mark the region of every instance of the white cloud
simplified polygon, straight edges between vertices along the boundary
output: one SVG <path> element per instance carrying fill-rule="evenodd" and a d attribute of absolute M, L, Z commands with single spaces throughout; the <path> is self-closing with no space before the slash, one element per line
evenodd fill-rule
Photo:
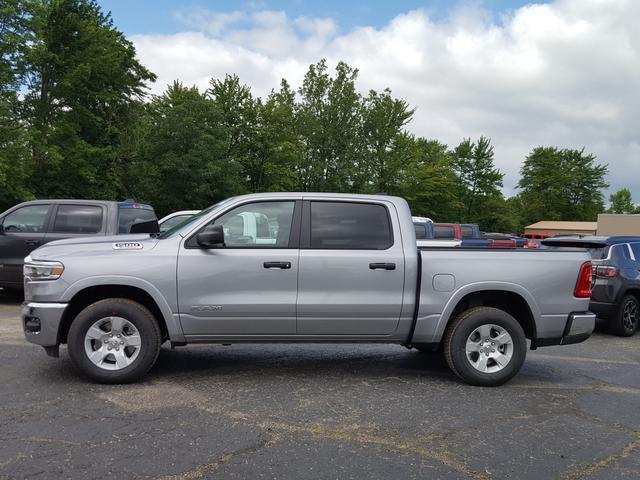
<path fill-rule="evenodd" d="M 340 33 L 332 19 L 307 17 L 289 18 L 285 13 L 265 10 L 222 13 L 200 10 L 179 13 L 189 31 L 170 35 L 133 35 L 140 60 L 160 76 L 152 91 L 159 93 L 175 79 L 205 88 L 210 78 L 236 72 L 259 95 L 266 95 L 284 77 L 297 87 L 309 64 L 325 57 L 331 66 L 341 59 L 360 70 L 358 86 L 363 92 L 390 87 L 395 95 L 405 99 L 418 110 L 409 128 L 417 135 L 439 139 L 453 145 L 466 136 L 490 135 L 495 146 L 497 165 L 506 172 L 505 191 L 510 194 L 517 183 L 520 164 L 528 152 L 537 145 L 585 148 L 610 166 L 609 180 L 613 189 L 630 186 L 636 201 L 640 201 L 640 88 L 640 31 L 635 23 L 640 16 L 640 1 L 559 0 L 550 4 L 533 4 L 517 9 L 497 22 L 476 6 L 463 7 L 442 21 L 434 21 L 423 9 L 399 15 L 382 28 L 360 27 Z"/>

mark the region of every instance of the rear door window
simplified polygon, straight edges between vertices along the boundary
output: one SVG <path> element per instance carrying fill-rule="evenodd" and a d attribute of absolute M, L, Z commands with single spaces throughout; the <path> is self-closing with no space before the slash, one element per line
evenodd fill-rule
<path fill-rule="evenodd" d="M 52 231 L 54 233 L 85 234 L 93 234 L 98 233 L 102 230 L 103 212 L 102 207 L 94 205 L 59 205 L 56 214 Z"/>
<path fill-rule="evenodd" d="M 351 249 L 374 250 L 385 250 L 393 245 L 393 237 L 390 220 L 386 207 L 378 204 L 343 202 L 323 202 L 317 201 L 311 203 L 311 223 L 310 248 L 315 249 Z"/>

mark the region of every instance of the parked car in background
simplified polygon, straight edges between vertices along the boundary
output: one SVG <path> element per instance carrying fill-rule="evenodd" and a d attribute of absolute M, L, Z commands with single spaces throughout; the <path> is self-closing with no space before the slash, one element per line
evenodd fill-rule
<path fill-rule="evenodd" d="M 23 260 L 34 249 L 50 241 L 80 237 L 88 237 L 123 234 L 135 232 L 140 233 L 149 233 L 158 232 L 157 218 L 151 206 L 130 201 L 62 200 L 38 200 L 21 203 L 0 214 L 0 287 L 20 290 L 23 285 Z"/>
<path fill-rule="evenodd" d="M 448 223 L 434 223 L 433 225 L 434 239 L 445 240 L 462 240 L 462 232 L 460 224 Z"/>
<path fill-rule="evenodd" d="M 531 348 L 580 342 L 591 336 L 596 316 L 588 312 L 591 281 L 591 264 L 587 252 L 537 251 L 529 252 L 417 248 L 409 206 L 404 199 L 382 195 L 269 193 L 234 197 L 210 207 L 160 236 L 138 235 L 53 242 L 32 252 L 25 267 L 25 301 L 22 311 L 25 338 L 44 347 L 49 355 L 57 356 L 60 343 L 66 343 L 71 360 L 84 375 L 96 381 L 111 383 L 132 381 L 146 374 L 155 362 L 164 340 L 176 346 L 192 343 L 286 342 L 385 342 L 430 351 L 442 349 L 452 371 L 469 384 L 493 386 L 506 382 L 522 368 L 530 338 Z M 256 220 L 256 236 L 246 237 L 253 224 Z"/>
<path fill-rule="evenodd" d="M 461 224 L 460 226 L 461 236 L 462 240 L 481 239 L 484 237 L 477 224 Z"/>
<path fill-rule="evenodd" d="M 640 237 L 617 236 L 609 237 L 585 236 L 570 236 L 572 237 L 549 238 L 542 241 L 543 245 L 548 248 L 569 247 L 578 247 L 587 248 L 591 254 L 593 266 L 593 283 L 592 294 L 589 310 L 605 321 L 608 329 L 611 333 L 621 336 L 629 336 L 634 334 L 637 329 L 640 318 Z"/>
<path fill-rule="evenodd" d="M 432 220 L 427 217 L 412 217 L 417 244 L 420 247 L 455 247 L 460 246 L 462 240 L 450 239 L 434 239 L 434 229 Z"/>
<path fill-rule="evenodd" d="M 164 232 L 172 228 L 188 218 L 200 212 L 200 210 L 184 210 L 180 211 L 174 212 L 164 217 L 158 221 L 160 230 L 160 232 Z"/>

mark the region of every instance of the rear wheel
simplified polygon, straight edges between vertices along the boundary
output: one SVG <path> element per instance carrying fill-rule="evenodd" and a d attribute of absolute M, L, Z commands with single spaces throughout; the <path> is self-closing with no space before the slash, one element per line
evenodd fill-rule
<path fill-rule="evenodd" d="M 497 386 L 506 382 L 518 373 L 526 356 L 526 336 L 520 324 L 509 314 L 501 310 L 490 307 L 474 307 L 460 314 L 452 323 L 445 334 L 444 345 L 445 358 L 452 371 L 463 380 L 471 385 L 488 386 Z"/>
<path fill-rule="evenodd" d="M 151 312 L 143 306 L 129 299 L 116 298 L 102 300 L 90 305 L 80 312 L 71 325 L 68 336 L 68 352 L 75 366 L 86 376 L 95 381 L 103 383 L 125 383 L 133 381 L 146 374 L 156 361 L 161 346 L 161 335 L 159 327 Z"/>
<path fill-rule="evenodd" d="M 610 331 L 614 334 L 620 336 L 630 336 L 634 334 L 638 327 L 640 311 L 640 306 L 637 298 L 632 295 L 625 295 L 619 305 L 615 315 L 611 320 L 609 324 Z"/>

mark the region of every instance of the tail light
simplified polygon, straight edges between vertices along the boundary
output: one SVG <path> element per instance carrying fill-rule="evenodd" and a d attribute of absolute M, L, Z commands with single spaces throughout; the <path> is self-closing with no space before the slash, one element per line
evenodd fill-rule
<path fill-rule="evenodd" d="M 591 262 L 585 262 L 581 267 L 579 273 L 577 281 L 574 292 L 574 296 L 577 298 L 591 298 L 592 276 L 592 266 Z"/>
<path fill-rule="evenodd" d="M 596 277 L 605 278 L 613 278 L 617 276 L 617 268 L 612 266 L 599 266 L 595 267 L 594 272 Z"/>
<path fill-rule="evenodd" d="M 516 248 L 516 242 L 513 240 L 493 240 L 490 246 L 492 248 Z"/>

